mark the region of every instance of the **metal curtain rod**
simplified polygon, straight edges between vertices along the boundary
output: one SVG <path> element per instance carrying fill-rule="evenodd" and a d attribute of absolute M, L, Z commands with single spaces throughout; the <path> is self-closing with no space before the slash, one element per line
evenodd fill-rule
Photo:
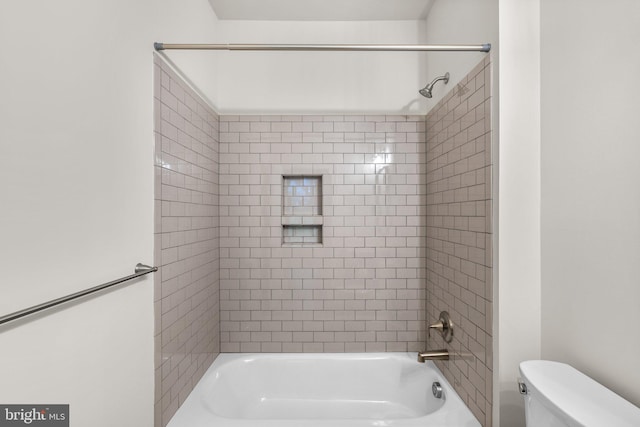
<path fill-rule="evenodd" d="M 369 44 L 265 44 L 172 44 L 155 42 L 153 47 L 157 50 L 233 50 L 256 51 L 403 51 L 407 52 L 424 51 L 467 51 L 489 52 L 491 48 L 491 44 L 456 45 L 391 45 L 383 44 L 379 45 Z"/>
<path fill-rule="evenodd" d="M 118 279 L 78 292 L 37 305 L 0 317 L 0 325 L 4 324 L 41 311 L 64 303 L 99 291 L 136 278 L 156 271 L 158 270 L 158 268 L 138 263 L 135 268 L 135 274 Z"/>

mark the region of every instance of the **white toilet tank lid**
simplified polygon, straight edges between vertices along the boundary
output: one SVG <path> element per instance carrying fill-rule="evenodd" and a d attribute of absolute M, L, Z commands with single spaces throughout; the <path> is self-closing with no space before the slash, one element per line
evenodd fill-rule
<path fill-rule="evenodd" d="M 550 404 L 569 418 L 585 426 L 597 426 L 636 427 L 640 426 L 640 409 L 594 380 L 567 364 L 552 361 L 538 360 L 532 360 L 520 363 L 520 371 L 530 393 L 536 393 L 543 399 L 545 404 Z"/>

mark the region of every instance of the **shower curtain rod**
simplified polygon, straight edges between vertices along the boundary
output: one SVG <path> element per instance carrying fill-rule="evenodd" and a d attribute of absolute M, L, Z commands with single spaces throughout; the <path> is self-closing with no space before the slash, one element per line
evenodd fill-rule
<path fill-rule="evenodd" d="M 155 42 L 154 45 L 155 50 L 159 51 L 164 50 L 232 50 L 255 51 L 403 51 L 407 52 L 426 51 L 440 51 L 489 52 L 491 48 L 491 44 L 460 45 L 388 45 L 384 44 L 380 45 L 368 44 L 306 44 L 172 44 Z"/>

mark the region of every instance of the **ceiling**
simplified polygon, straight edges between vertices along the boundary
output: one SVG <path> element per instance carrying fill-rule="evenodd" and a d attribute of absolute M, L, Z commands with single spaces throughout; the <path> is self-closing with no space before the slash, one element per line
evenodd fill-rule
<path fill-rule="evenodd" d="M 225 20 L 256 20 L 337 21 L 386 20 L 416 20 L 425 19 L 434 0 L 209 0 L 218 18 Z"/>

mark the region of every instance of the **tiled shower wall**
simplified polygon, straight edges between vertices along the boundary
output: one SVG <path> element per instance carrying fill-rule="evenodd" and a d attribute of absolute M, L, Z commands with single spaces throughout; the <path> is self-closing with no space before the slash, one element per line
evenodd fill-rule
<path fill-rule="evenodd" d="M 491 66 L 488 56 L 442 100 L 427 115 L 427 260 L 427 317 L 430 323 L 436 321 L 441 310 L 449 311 L 455 326 L 453 342 L 446 344 L 438 334 L 432 333 L 428 343 L 428 349 L 447 348 L 455 354 L 451 361 L 436 363 L 465 402 L 484 426 L 491 426 L 492 390 L 492 208 L 491 176 L 492 170 L 491 147 Z"/>
<path fill-rule="evenodd" d="M 161 60 L 156 57 L 156 264 L 162 267 L 156 278 L 156 426 L 164 426 L 219 352 L 317 352 L 418 351 L 425 345 L 427 324 L 436 320 L 441 309 L 450 312 L 457 329 L 450 345 L 434 334 L 427 342 L 430 349 L 448 347 L 454 354 L 452 361 L 437 363 L 484 426 L 491 426 L 492 368 L 490 63 L 484 60 L 431 111 L 425 120 L 424 116 L 218 116 Z M 303 177 L 321 187 L 307 194 L 289 194 L 286 179 L 293 183 Z M 301 224 L 313 225 L 321 238 L 297 237 L 310 230 L 293 228 Z M 305 208 L 318 194 L 321 208 Z M 286 208 L 298 198 L 303 208 Z"/>
<path fill-rule="evenodd" d="M 426 156 L 424 116 L 221 116 L 220 121 L 220 280 L 221 352 L 324 352 L 415 351 L 423 348 L 425 339 L 426 255 Z M 288 219 L 283 212 L 283 176 L 321 176 L 321 215 L 300 220 L 322 226 L 320 239 L 310 239 L 308 244 L 285 243 L 283 225 Z"/>
<path fill-rule="evenodd" d="M 155 104 L 155 264 L 161 268 L 155 275 L 155 341 L 156 345 L 155 378 L 155 426 L 165 426 L 219 352 L 219 253 L 218 182 L 218 116 L 200 97 L 183 82 L 162 59 L 155 56 L 154 62 L 155 76 L 154 100 Z"/>

